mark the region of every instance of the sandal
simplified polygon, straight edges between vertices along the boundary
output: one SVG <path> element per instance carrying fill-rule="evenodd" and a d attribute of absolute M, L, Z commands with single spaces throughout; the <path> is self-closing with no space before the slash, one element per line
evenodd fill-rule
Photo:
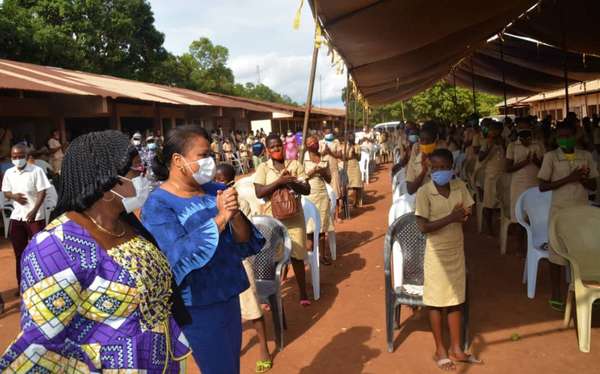
<path fill-rule="evenodd" d="M 452 371 L 456 370 L 456 365 L 455 367 L 454 362 L 447 357 L 442 358 L 438 359 L 434 356 L 434 363 L 435 361 L 437 367 L 442 370 L 445 371 Z"/>
<path fill-rule="evenodd" d="M 257 373 L 264 373 L 270 370 L 273 366 L 272 360 L 260 360 L 256 362 L 255 371 Z"/>
<path fill-rule="evenodd" d="M 565 308 L 565 306 L 564 302 L 559 301 L 550 299 L 552 300 L 549 300 L 549 304 L 552 309 L 558 312 L 564 312 Z"/>
<path fill-rule="evenodd" d="M 300 305 L 304 307 L 307 307 L 311 305 L 311 302 L 307 299 L 304 299 L 300 300 Z"/>
<path fill-rule="evenodd" d="M 461 363 L 472 364 L 483 364 L 483 361 L 475 357 L 475 356 L 471 354 L 467 354 L 465 359 L 460 360 L 455 358 L 450 355 L 449 356 L 452 361 Z"/>

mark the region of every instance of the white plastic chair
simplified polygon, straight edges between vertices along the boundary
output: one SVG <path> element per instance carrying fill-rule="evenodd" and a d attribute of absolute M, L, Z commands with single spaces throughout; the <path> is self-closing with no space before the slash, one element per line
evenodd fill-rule
<path fill-rule="evenodd" d="M 5 238 L 8 238 L 9 234 L 10 216 L 14 207 L 13 202 L 9 200 L 6 200 L 3 193 L 0 193 L 0 207 L 3 221 L 4 231 Z"/>
<path fill-rule="evenodd" d="M 411 213 L 415 211 L 416 198 L 416 194 L 411 195 L 409 194 L 403 194 L 400 198 L 393 202 L 388 214 L 388 226 L 390 226 L 393 222 L 404 214 Z"/>
<path fill-rule="evenodd" d="M 330 201 L 330 219 L 335 221 L 337 202 L 337 194 L 329 184 L 326 185 Z M 336 253 L 337 247 L 335 227 L 334 230 L 328 231 L 327 235 L 328 237 L 329 246 L 331 254 L 332 260 L 336 261 Z"/>
<path fill-rule="evenodd" d="M 308 251 L 306 261 L 308 262 L 310 269 L 313 288 L 314 300 L 319 300 L 320 296 L 320 271 L 319 240 L 313 240 L 313 251 Z M 307 197 L 303 196 L 301 200 L 306 224 L 311 220 L 313 220 L 315 233 L 319 233 L 321 229 L 320 215 L 316 207 Z"/>
<path fill-rule="evenodd" d="M 46 191 L 46 195 L 43 206 L 44 207 L 45 223 L 47 226 L 50 220 L 50 217 L 57 204 L 58 200 L 58 195 L 55 187 L 52 184 Z"/>
<path fill-rule="evenodd" d="M 527 233 L 527 255 L 525 263 L 523 278 L 523 284 L 527 283 L 527 294 L 532 300 L 535 296 L 538 267 L 538 264 L 541 259 L 548 258 L 548 251 L 543 249 L 544 244 L 548 243 L 548 218 L 552 194 L 550 191 L 546 192 L 541 192 L 538 187 L 532 187 L 523 193 L 516 202 L 515 211 L 516 218 L 519 224 L 524 227 Z"/>
<path fill-rule="evenodd" d="M 369 167 L 371 160 L 371 156 L 369 152 L 362 151 L 362 148 L 361 151 L 361 159 L 359 163 L 359 167 L 361 172 L 362 179 L 364 183 L 369 184 L 370 175 Z"/>

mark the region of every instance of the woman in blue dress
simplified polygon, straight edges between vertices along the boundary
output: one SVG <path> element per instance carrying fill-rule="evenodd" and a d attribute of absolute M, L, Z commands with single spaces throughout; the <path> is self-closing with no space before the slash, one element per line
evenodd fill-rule
<path fill-rule="evenodd" d="M 194 357 L 203 374 L 224 373 L 239 373 L 240 368 L 241 330 L 241 315 L 238 295 L 250 286 L 241 260 L 257 253 L 264 244 L 264 239 L 245 216 L 239 212 L 235 189 L 212 183 L 216 165 L 211 157 L 209 136 L 203 128 L 185 126 L 178 128 L 171 133 L 165 143 L 162 153 L 157 154 L 153 167 L 155 176 L 164 183 L 152 192 L 142 210 L 142 222 L 155 238 L 170 264 L 181 295 L 192 320 L 183 330 L 190 343 Z"/>

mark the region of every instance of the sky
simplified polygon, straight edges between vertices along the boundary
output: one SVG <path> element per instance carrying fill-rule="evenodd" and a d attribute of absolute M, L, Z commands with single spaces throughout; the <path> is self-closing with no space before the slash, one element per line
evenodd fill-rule
<path fill-rule="evenodd" d="M 201 37 L 207 37 L 215 44 L 219 44 L 228 48 L 230 53 L 229 66 L 233 71 L 237 83 L 258 82 L 260 69 L 260 82 L 267 85 L 279 93 L 286 94 L 299 103 L 304 103 L 306 99 L 309 72 L 312 52 L 314 25 L 310 9 L 306 1 L 303 8 L 300 29 L 295 31 L 291 25 L 301 0 L 149 0 L 155 15 L 155 26 L 165 34 L 165 48 L 174 54 L 186 53 L 191 42 Z M 312 104 L 330 107 L 344 107 L 341 98 L 341 91 L 345 84 L 345 74 L 338 75 L 326 54 L 326 48 L 321 48 Z"/>

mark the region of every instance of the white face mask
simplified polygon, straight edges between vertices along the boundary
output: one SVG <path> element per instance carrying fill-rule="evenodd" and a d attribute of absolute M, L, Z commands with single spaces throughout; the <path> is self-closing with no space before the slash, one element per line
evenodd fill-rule
<path fill-rule="evenodd" d="M 203 185 L 212 181 L 216 173 L 216 165 L 214 159 L 211 157 L 202 158 L 194 162 L 198 164 L 199 168 L 193 175 L 194 180 L 200 185 Z"/>
<path fill-rule="evenodd" d="M 132 179 L 130 179 L 123 177 L 119 178 L 129 181 L 133 184 L 135 191 L 135 196 L 129 197 L 125 197 L 118 193 L 113 190 L 110 191 L 122 199 L 122 203 L 126 212 L 131 213 L 138 209 L 142 208 L 150 193 L 150 183 L 148 179 L 142 176 L 139 176 Z"/>
<path fill-rule="evenodd" d="M 139 146 L 141 143 L 141 141 L 139 140 L 133 140 L 132 143 L 134 146 Z"/>
<path fill-rule="evenodd" d="M 20 169 L 21 169 L 24 167 L 25 167 L 27 160 L 23 158 L 24 159 L 12 159 L 12 161 L 13 165 Z"/>

